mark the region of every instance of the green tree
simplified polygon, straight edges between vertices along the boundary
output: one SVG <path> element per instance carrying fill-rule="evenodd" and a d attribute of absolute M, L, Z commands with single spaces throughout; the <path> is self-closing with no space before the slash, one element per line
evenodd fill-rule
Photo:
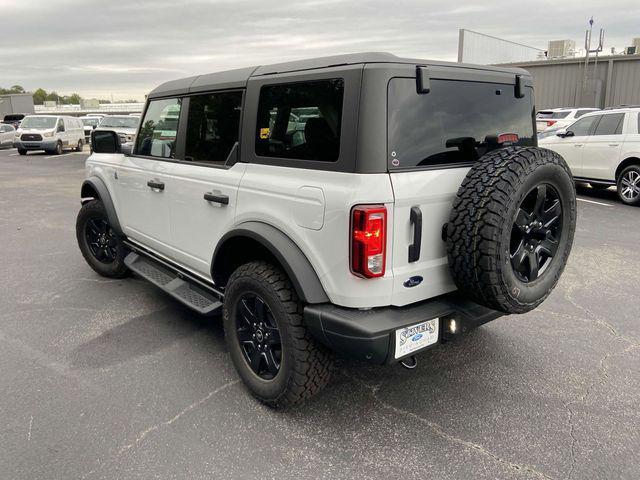
<path fill-rule="evenodd" d="M 45 100 L 50 101 L 54 101 L 59 102 L 61 99 L 61 97 L 54 91 L 47 93 L 46 98 Z"/>
<path fill-rule="evenodd" d="M 80 95 L 76 93 L 74 93 L 67 97 L 68 103 L 73 104 L 80 104 L 82 99 Z"/>
<path fill-rule="evenodd" d="M 10 87 L 10 93 L 15 93 L 19 94 L 22 93 L 26 93 L 24 88 L 22 86 L 18 85 L 14 85 Z"/>
<path fill-rule="evenodd" d="M 38 105 L 42 105 L 46 99 L 47 97 L 47 93 L 44 89 L 40 88 L 38 88 L 33 94 L 33 96 L 34 104 Z"/>

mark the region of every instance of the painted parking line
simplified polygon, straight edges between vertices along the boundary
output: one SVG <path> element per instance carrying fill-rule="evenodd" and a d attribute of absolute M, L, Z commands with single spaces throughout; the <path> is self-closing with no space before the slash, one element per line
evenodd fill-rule
<path fill-rule="evenodd" d="M 605 203 L 591 200 L 581 198 L 577 198 L 578 201 L 580 201 L 588 203 L 595 204 L 608 207 L 610 207 L 613 205 Z"/>

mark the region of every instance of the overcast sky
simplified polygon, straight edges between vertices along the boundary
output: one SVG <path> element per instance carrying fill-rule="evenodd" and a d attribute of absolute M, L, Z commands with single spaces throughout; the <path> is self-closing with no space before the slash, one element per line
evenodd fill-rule
<path fill-rule="evenodd" d="M 548 40 L 572 38 L 581 46 L 589 17 L 594 15 L 597 27 L 603 26 L 607 33 L 605 48 L 629 46 L 632 37 L 640 37 L 640 2 L 623 0 L 603 1 L 538 0 L 534 1 L 473 0 L 433 1 L 300 0 L 293 2 L 281 0 L 211 0 L 207 1 L 147 0 L 0 0 L 0 88 L 19 84 L 30 90 L 40 87 L 63 94 L 78 93 L 85 97 L 143 98 L 148 91 L 163 81 L 195 74 L 301 58 L 362 51 L 386 51 L 404 56 L 456 61 L 457 57 L 458 28 L 466 28 L 545 49 Z"/>

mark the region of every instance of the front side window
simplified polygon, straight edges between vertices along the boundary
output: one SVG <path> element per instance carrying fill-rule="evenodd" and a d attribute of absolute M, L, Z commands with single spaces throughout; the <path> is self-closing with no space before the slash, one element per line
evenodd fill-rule
<path fill-rule="evenodd" d="M 599 116 L 595 115 L 593 116 L 585 117 L 579 120 L 566 129 L 571 132 L 576 136 L 584 136 L 591 135 L 595 124 Z"/>
<path fill-rule="evenodd" d="M 502 146 L 501 134 L 517 134 L 517 141 L 509 140 L 512 145 L 534 146 L 533 107 L 531 88 L 525 88 L 525 98 L 515 98 L 513 85 L 475 82 L 432 79 L 430 92 L 426 94 L 417 94 L 415 78 L 393 78 L 388 86 L 388 166 L 390 170 L 428 167 L 436 165 L 454 165 L 474 162 L 487 152 Z"/>
<path fill-rule="evenodd" d="M 181 107 L 181 99 L 175 98 L 170 99 L 154 100 L 149 103 L 136 140 L 136 147 L 134 153 L 140 155 L 174 159 L 179 116 Z M 135 117 L 131 117 L 136 121 Z"/>
<path fill-rule="evenodd" d="M 241 92 L 220 93 L 194 96 L 190 98 L 187 126 L 187 135 L 185 149 L 185 161 L 224 163 L 232 150 L 239 137 L 239 132 L 242 96 Z"/>
<path fill-rule="evenodd" d="M 622 133 L 622 125 L 624 118 L 623 112 L 618 114 L 614 114 L 602 115 L 601 119 L 596 128 L 594 135 L 618 135 Z"/>
<path fill-rule="evenodd" d="M 262 86 L 260 94 L 256 138 L 256 154 L 262 156 L 333 162 L 337 160 L 339 155 L 344 87 L 344 82 L 341 78 L 297 83 Z"/>

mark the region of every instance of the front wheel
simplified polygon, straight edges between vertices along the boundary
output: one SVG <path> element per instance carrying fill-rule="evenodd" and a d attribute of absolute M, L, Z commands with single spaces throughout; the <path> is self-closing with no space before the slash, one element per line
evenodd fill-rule
<path fill-rule="evenodd" d="M 636 206 L 640 206 L 640 166 L 636 165 L 632 165 L 623 170 L 618 179 L 617 184 L 618 195 L 621 201 L 626 204 Z"/>
<path fill-rule="evenodd" d="M 25 149 L 18 149 L 18 151 L 19 155 L 23 156 L 27 154 L 27 150 Z"/>
<path fill-rule="evenodd" d="M 102 276 L 113 278 L 121 278 L 129 274 L 129 270 L 123 262 L 128 252 L 121 238 L 113 229 L 109 222 L 105 207 L 100 200 L 92 200 L 82 206 L 77 216 L 76 229 L 76 234 L 79 247 L 86 261 L 92 269 Z"/>
<path fill-rule="evenodd" d="M 232 360 L 240 376 L 253 395 L 268 406 L 279 409 L 285 409 L 301 402 L 319 392 L 330 380 L 332 368 L 332 353 L 313 339 L 302 322 L 302 305 L 286 274 L 278 268 L 266 262 L 258 261 L 242 265 L 231 276 L 226 287 L 223 315 L 225 333 Z"/>

